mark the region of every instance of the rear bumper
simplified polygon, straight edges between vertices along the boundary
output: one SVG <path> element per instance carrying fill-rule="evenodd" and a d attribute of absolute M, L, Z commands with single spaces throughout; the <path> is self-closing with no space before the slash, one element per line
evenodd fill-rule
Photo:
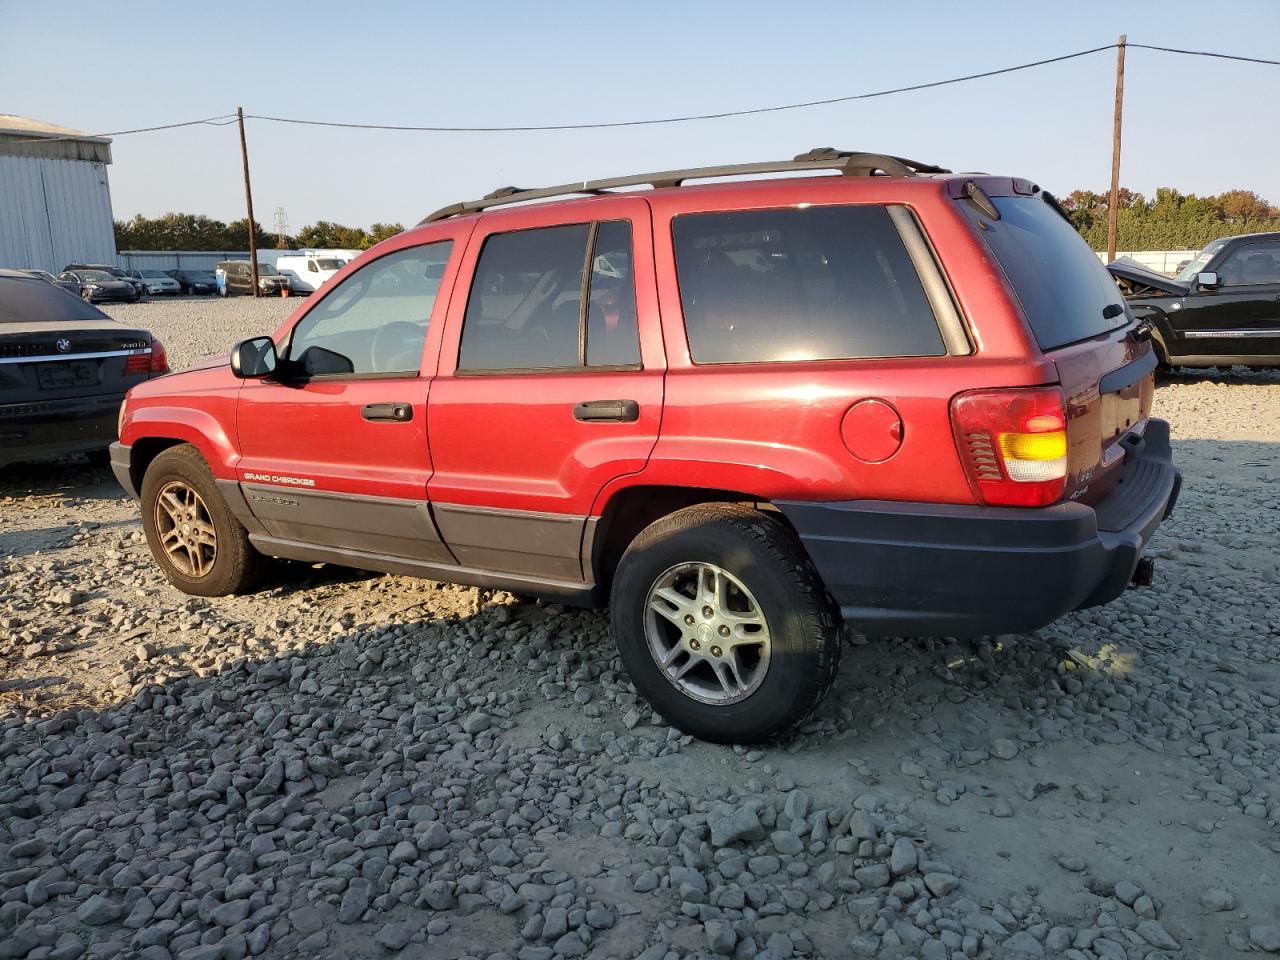
<path fill-rule="evenodd" d="M 118 412 L 123 398 L 123 393 L 67 399 L 0 405 L 0 466 L 22 461 L 41 459 L 104 449 L 116 437 Z"/>
<path fill-rule="evenodd" d="M 1028 632 L 1044 626 L 1073 610 L 1104 604 L 1119 596 L 1132 580 L 1142 553 L 1161 521 L 1173 511 L 1182 477 L 1172 462 L 1167 422 L 1152 419 L 1126 465 L 1123 480 L 1109 496 L 1094 507 L 1074 502 L 1034 509 L 864 501 L 832 503 L 782 502 L 776 504 L 793 524 L 845 618 L 856 630 L 873 635 L 974 635 Z"/>

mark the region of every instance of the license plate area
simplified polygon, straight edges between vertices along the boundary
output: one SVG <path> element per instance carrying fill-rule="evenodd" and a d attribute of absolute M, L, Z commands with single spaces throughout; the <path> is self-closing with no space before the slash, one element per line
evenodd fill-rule
<path fill-rule="evenodd" d="M 1144 431 L 1150 413 L 1154 382 L 1154 374 L 1149 374 L 1123 389 L 1101 395 L 1101 419 L 1103 450 L 1102 465 L 1106 467 L 1124 458 L 1125 448 L 1120 441 L 1131 435 L 1140 436 Z"/>
<path fill-rule="evenodd" d="M 98 384 L 99 365 L 91 361 L 46 362 L 36 366 L 38 384 L 41 389 L 61 389 L 91 386 Z"/>

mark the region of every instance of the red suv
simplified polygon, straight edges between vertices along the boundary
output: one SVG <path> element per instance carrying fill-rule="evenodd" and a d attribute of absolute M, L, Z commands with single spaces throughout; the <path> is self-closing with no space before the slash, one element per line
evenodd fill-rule
<path fill-rule="evenodd" d="M 237 344 L 230 358 L 132 388 L 112 456 L 117 478 L 140 501 L 148 543 L 170 581 L 186 592 L 214 596 L 248 589 L 264 554 L 533 593 L 576 605 L 611 605 L 615 642 L 636 686 L 674 726 L 710 741 L 755 742 L 794 727 L 816 707 L 837 673 L 841 618 L 862 633 L 972 635 L 1036 630 L 1071 610 L 1103 604 L 1152 574 L 1141 552 L 1174 503 L 1181 478 L 1171 459 L 1167 423 L 1150 417 L 1155 361 L 1149 330 L 1133 320 L 1109 275 L 1049 196 L 1027 180 L 950 172 L 898 158 L 820 150 L 786 162 L 679 171 L 525 191 L 508 188 L 440 211 L 353 261 L 273 334 Z M 759 173 L 797 173 L 789 178 L 741 180 Z"/>

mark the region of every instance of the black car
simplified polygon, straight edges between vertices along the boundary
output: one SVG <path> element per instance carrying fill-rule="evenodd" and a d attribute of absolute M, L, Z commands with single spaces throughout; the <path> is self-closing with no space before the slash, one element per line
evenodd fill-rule
<path fill-rule="evenodd" d="M 18 271 L 43 280 L 79 296 L 82 294 L 82 286 L 78 281 L 68 280 L 62 280 L 47 271 L 36 269 L 27 269 Z"/>
<path fill-rule="evenodd" d="M 113 320 L 92 305 L 55 286 L 20 271 L 0 270 L 0 467 L 16 462 L 81 452 L 104 453 L 117 434 L 117 415 L 125 392 L 135 384 L 168 371 L 165 347 L 146 330 L 130 328 Z"/>
<path fill-rule="evenodd" d="M 123 301 L 135 303 L 142 299 L 142 294 L 137 284 L 130 280 L 118 278 L 103 270 L 93 269 L 66 270 L 57 278 L 61 281 L 78 283 L 80 287 L 80 297 L 87 302 L 94 303 L 109 301 Z"/>
<path fill-rule="evenodd" d="M 95 270 L 107 273 L 113 278 L 127 282 L 134 285 L 139 295 L 139 299 L 146 299 L 148 291 L 145 283 L 140 279 L 133 278 L 125 271 L 113 265 L 103 264 L 72 263 L 63 267 L 64 273 L 85 270 Z"/>
<path fill-rule="evenodd" d="M 183 294 L 211 294 L 216 293 L 216 280 L 212 271 L 200 270 L 175 269 L 166 271 L 167 275 L 179 282 Z"/>
<path fill-rule="evenodd" d="M 1259 367 L 1280 367 L 1280 232 L 1228 237 L 1211 242 L 1182 268 L 1176 278 L 1167 278 L 1125 257 L 1107 265 L 1136 317 L 1150 321 L 1157 354 L 1163 364 L 1201 367 L 1238 364 Z"/>

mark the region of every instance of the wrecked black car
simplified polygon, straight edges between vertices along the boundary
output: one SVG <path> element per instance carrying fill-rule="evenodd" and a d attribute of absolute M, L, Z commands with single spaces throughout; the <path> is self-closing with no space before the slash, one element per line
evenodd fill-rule
<path fill-rule="evenodd" d="M 1107 266 L 1136 318 L 1149 321 L 1157 356 L 1163 365 L 1197 367 L 1239 365 L 1280 368 L 1280 232 L 1229 237 L 1213 241 L 1187 263 L 1175 278 L 1170 278 L 1146 268 L 1130 258 L 1120 258 Z"/>

